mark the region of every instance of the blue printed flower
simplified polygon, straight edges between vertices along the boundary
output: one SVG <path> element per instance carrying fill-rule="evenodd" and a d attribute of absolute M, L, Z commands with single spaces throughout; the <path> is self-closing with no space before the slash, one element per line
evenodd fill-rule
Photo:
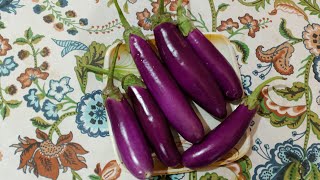
<path fill-rule="evenodd" d="M 72 35 L 76 35 L 78 32 L 79 31 L 75 28 L 70 28 L 72 29 L 68 29 L 67 32 Z"/>
<path fill-rule="evenodd" d="M 35 5 L 33 8 L 34 13 L 39 14 L 44 11 L 43 7 L 39 5 Z"/>
<path fill-rule="evenodd" d="M 79 20 L 79 24 L 82 26 L 84 26 L 88 25 L 88 19 L 86 18 L 82 18 Z"/>
<path fill-rule="evenodd" d="M 250 89 L 250 88 L 252 84 L 251 76 L 249 75 L 241 75 L 243 89 L 244 89 L 246 94 L 251 94 L 252 92 Z"/>
<path fill-rule="evenodd" d="M 300 176 L 296 178 L 302 179 L 306 179 L 309 174 L 320 170 L 320 143 L 313 144 L 308 148 L 306 153 L 301 146 L 294 144 L 292 138 L 282 143 L 277 143 L 273 149 L 271 149 L 270 154 L 268 152 L 264 152 L 260 153 L 256 147 L 254 151 L 257 151 L 260 156 L 265 155 L 264 158 L 268 160 L 265 164 L 257 166 L 254 171 L 253 179 L 265 180 L 274 179 L 285 179 L 285 174 L 293 173 Z M 299 169 L 304 169 L 303 174 L 299 175 Z M 262 150 L 261 146 L 258 145 L 261 149 Z M 254 146 L 257 147 L 257 145 Z"/>
<path fill-rule="evenodd" d="M 19 4 L 20 2 L 20 0 L 0 0 L 0 11 L 6 12 L 8 13 L 12 13 L 16 14 L 16 9 L 19 8 L 23 7 L 24 6 Z"/>
<path fill-rule="evenodd" d="M 106 113 L 105 108 L 101 94 L 102 94 L 102 90 L 97 90 L 99 91 L 94 91 L 91 93 L 87 94 L 80 99 L 82 100 L 78 103 L 77 107 L 77 111 L 76 122 L 78 124 L 78 128 L 83 134 L 87 134 L 91 137 L 97 137 L 99 136 L 104 137 L 108 135 L 109 135 L 109 133 L 107 123 L 107 117 Z"/>
<path fill-rule="evenodd" d="M 0 59 L 0 77 L 4 76 L 8 76 L 9 75 L 11 71 L 15 70 L 16 67 L 18 67 L 18 64 L 14 62 L 13 57 L 14 56 L 10 56 L 10 57 L 5 58 L 3 62 Z"/>
<path fill-rule="evenodd" d="M 49 83 L 50 89 L 48 91 L 47 95 L 54 97 L 58 102 L 62 102 L 61 101 L 65 96 L 67 94 L 70 92 L 72 92 L 74 89 L 70 87 L 69 83 L 70 79 L 70 77 L 64 77 L 59 80 L 60 81 L 54 80 L 50 80 L 50 85 Z"/>
<path fill-rule="evenodd" d="M 56 4 L 61 7 L 63 8 L 67 6 L 68 6 L 68 1 L 66 0 L 58 0 L 58 2 Z"/>
<path fill-rule="evenodd" d="M 31 107 L 37 112 L 39 112 L 41 108 L 40 105 L 39 97 L 36 95 L 37 91 L 37 89 L 30 89 L 28 93 L 28 94 L 23 96 L 24 100 L 27 101 L 27 107 Z"/>
<path fill-rule="evenodd" d="M 315 79 L 319 82 L 320 82 L 320 56 L 319 56 L 315 58 L 313 65 L 313 71 L 315 75 Z"/>
<path fill-rule="evenodd" d="M 41 109 L 44 113 L 44 117 L 45 115 L 46 119 L 51 120 L 58 120 L 59 118 L 58 112 L 58 108 L 56 104 L 54 104 L 49 100 L 47 98 L 43 104 L 42 109 Z"/>

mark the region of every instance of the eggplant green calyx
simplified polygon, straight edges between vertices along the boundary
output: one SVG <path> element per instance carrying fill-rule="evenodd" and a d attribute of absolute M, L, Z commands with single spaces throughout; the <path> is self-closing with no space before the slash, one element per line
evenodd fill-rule
<path fill-rule="evenodd" d="M 189 17 L 187 17 L 185 8 L 182 5 L 182 0 L 178 0 L 177 16 L 177 20 L 178 26 L 180 30 L 184 36 L 188 36 L 189 33 L 195 28 L 192 23 Z"/>
<path fill-rule="evenodd" d="M 171 14 L 167 12 L 165 12 L 164 0 L 160 0 L 159 4 L 159 8 L 158 13 L 155 14 L 151 16 L 152 28 L 153 29 L 158 25 L 165 22 L 173 22 L 173 19 L 171 18 Z"/>
<path fill-rule="evenodd" d="M 274 77 L 273 77 L 265 81 L 255 88 L 255 89 L 252 94 L 247 97 L 244 102 L 245 105 L 248 106 L 248 109 L 251 110 L 255 109 L 258 105 L 258 99 L 262 90 L 266 85 L 275 80 L 279 80 L 280 79 L 284 80 L 288 79 L 280 76 L 276 76 Z"/>
<path fill-rule="evenodd" d="M 129 23 L 125 17 L 119 5 L 117 0 L 114 0 L 114 3 L 118 13 L 120 20 L 122 24 L 125 29 L 124 34 L 123 32 L 123 37 L 128 48 L 129 50 L 129 38 L 131 34 L 134 34 L 143 38 L 143 39 L 147 39 L 146 38 L 142 32 L 140 28 L 132 26 Z"/>
<path fill-rule="evenodd" d="M 110 74 L 109 74 L 106 88 L 104 89 L 103 93 L 109 98 L 116 99 L 114 100 L 120 101 L 123 97 L 123 96 L 119 88 L 114 86 L 114 81 L 113 83 L 115 67 L 118 56 L 119 48 L 120 50 L 121 43 L 119 43 L 116 48 L 113 56 L 111 65 L 109 69 Z"/>
<path fill-rule="evenodd" d="M 142 80 L 135 75 L 133 74 L 129 74 L 127 75 L 122 78 L 122 83 L 121 81 L 122 87 L 125 91 L 127 91 L 129 86 L 137 86 L 141 87 L 146 88 L 146 87 Z"/>

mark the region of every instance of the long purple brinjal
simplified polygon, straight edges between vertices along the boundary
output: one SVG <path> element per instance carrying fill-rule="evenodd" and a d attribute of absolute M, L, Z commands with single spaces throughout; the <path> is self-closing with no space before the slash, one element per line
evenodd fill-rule
<path fill-rule="evenodd" d="M 192 25 L 191 21 L 185 14 L 185 9 L 181 5 L 181 1 L 177 8 L 178 20 L 178 24 L 179 28 L 184 36 L 186 36 L 186 39 L 200 58 L 199 60 L 204 64 L 210 72 L 212 76 L 216 81 L 218 85 L 221 89 L 226 99 L 232 101 L 241 99 L 243 95 L 243 91 L 241 82 L 236 73 L 231 65 L 226 59 L 212 43 L 196 28 Z"/>
<path fill-rule="evenodd" d="M 175 143 L 170 129 L 166 119 L 163 113 L 149 92 L 144 84 L 139 78 L 132 74 L 129 74 L 122 79 L 122 87 L 126 90 L 127 94 L 131 101 L 136 114 L 145 134 L 153 148 L 157 156 L 165 165 L 169 167 L 173 167 L 179 165 L 181 161 L 181 155 L 178 150 Z"/>
<path fill-rule="evenodd" d="M 115 87 L 113 83 L 113 77 L 114 69 L 118 54 L 118 50 L 121 45 L 118 45 L 115 55 L 112 61 L 112 65 L 110 69 L 110 74 L 108 80 L 107 86 L 104 92 L 107 96 L 106 103 L 106 107 L 108 115 L 109 116 L 115 141 L 121 158 L 123 162 L 126 167 L 135 177 L 140 179 L 144 179 L 148 178 L 151 174 L 153 170 L 153 160 L 151 154 L 151 150 L 145 138 L 142 130 L 136 117 L 133 110 L 125 97 L 120 92 L 119 88 Z"/>
<path fill-rule="evenodd" d="M 189 168 L 198 168 L 206 166 L 216 161 L 228 152 L 238 143 L 241 138 L 245 133 L 257 111 L 259 103 L 258 98 L 260 94 L 263 87 L 267 84 L 277 79 L 286 79 L 278 76 L 267 80 L 256 88 L 253 93 L 246 98 L 243 103 L 238 106 L 226 119 L 208 134 L 201 143 L 194 145 L 185 151 L 182 159 L 183 165 Z"/>
<path fill-rule="evenodd" d="M 116 0 L 114 0 L 121 22 L 125 28 L 124 37 L 125 40 L 130 49 L 130 52 L 143 80 L 151 94 L 159 106 L 173 128 L 186 140 L 192 143 L 196 143 L 202 140 L 204 136 L 204 129 L 198 117 L 174 80 L 170 75 L 158 58 L 156 54 L 146 40 L 140 29 L 141 28 L 131 27 L 125 18 Z"/>
<path fill-rule="evenodd" d="M 226 106 L 226 102 L 222 93 L 219 87 L 209 71 L 205 66 L 200 60 L 200 58 L 185 39 L 181 33 L 176 25 L 170 22 L 162 22 L 154 27 L 154 34 L 157 48 L 162 59 L 172 75 L 178 83 L 187 94 L 187 95 L 204 109 L 215 117 L 222 118 L 226 117 L 227 113 Z"/>

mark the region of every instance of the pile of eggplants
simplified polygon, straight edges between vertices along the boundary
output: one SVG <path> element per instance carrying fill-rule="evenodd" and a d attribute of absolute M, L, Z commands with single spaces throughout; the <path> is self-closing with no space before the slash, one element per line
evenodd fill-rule
<path fill-rule="evenodd" d="M 243 95 L 240 80 L 230 64 L 214 46 L 198 29 L 194 28 L 181 5 L 181 0 L 178 1 L 177 22 L 173 22 L 168 14 L 164 13 L 164 1 L 160 0 L 159 13 L 152 17 L 157 50 L 159 51 L 160 58 L 150 45 L 140 29 L 129 24 L 125 18 L 116 0 L 114 0 L 115 5 L 122 23 L 125 29 L 123 36 L 141 77 L 130 74 L 122 77 L 122 87 L 127 95 L 122 94 L 119 88 L 114 86 L 113 82 L 115 65 L 118 54 L 119 44 L 117 48 L 109 70 L 108 83 L 103 92 L 106 96 L 106 108 L 111 124 L 114 137 L 120 157 L 125 166 L 136 178 L 143 179 L 147 178 L 152 174 L 153 166 L 152 155 L 153 150 L 161 162 L 168 167 L 175 167 L 182 164 L 186 167 L 194 169 L 206 166 L 218 160 L 235 146 L 245 133 L 258 108 L 258 101 L 260 93 L 263 87 L 272 81 L 285 78 L 275 77 L 267 80 L 256 88 L 251 95 L 243 98 L 241 103 L 227 118 L 226 103 L 230 101 L 240 100 Z M 206 135 L 201 122 L 190 104 L 191 99 L 213 116 L 219 118 L 225 118 L 218 126 Z M 171 131 L 171 127 L 185 139 L 194 145 L 181 154 L 176 146 Z"/>

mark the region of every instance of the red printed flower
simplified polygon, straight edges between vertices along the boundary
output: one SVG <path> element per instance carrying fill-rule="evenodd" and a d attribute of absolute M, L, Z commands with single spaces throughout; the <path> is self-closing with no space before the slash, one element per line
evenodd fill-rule
<path fill-rule="evenodd" d="M 249 30 L 248 35 L 253 38 L 255 37 L 255 32 L 259 31 L 260 29 L 259 25 L 258 20 L 255 19 L 254 20 L 252 16 L 247 13 L 246 12 L 245 16 L 237 18 L 240 20 L 240 23 L 245 25 Z"/>
<path fill-rule="evenodd" d="M 144 11 L 140 12 L 137 12 L 136 15 L 138 20 L 138 24 L 141 28 L 142 26 L 144 30 L 150 30 L 151 28 L 151 22 L 150 15 L 151 15 L 149 11 L 145 8 Z"/>
<path fill-rule="evenodd" d="M 17 79 L 21 84 L 22 85 L 22 89 L 27 88 L 25 87 L 30 87 L 33 81 L 37 80 L 39 78 L 45 80 L 46 80 L 49 75 L 47 72 L 43 72 L 38 68 L 28 68 L 24 71 L 26 72 L 21 74 L 20 75 Z"/>
<path fill-rule="evenodd" d="M 12 47 L 9 43 L 9 40 L 0 35 L 0 56 L 4 56 L 8 53 L 6 52 L 12 49 Z"/>
<path fill-rule="evenodd" d="M 71 142 L 73 138 L 72 132 L 66 135 L 61 135 L 55 144 L 52 143 L 47 134 L 37 129 L 36 132 L 37 138 L 42 140 L 42 142 L 38 142 L 37 140 L 26 137 L 23 139 L 19 137 L 20 143 L 9 146 L 17 148 L 15 153 L 22 152 L 20 156 L 20 163 L 18 169 L 22 169 L 25 173 L 28 167 L 30 172 L 33 170 L 34 174 L 38 177 L 39 175 L 56 180 L 58 178 L 60 169 L 63 169 L 63 172 L 66 172 L 69 168 L 76 171 L 88 167 L 84 162 L 85 158 L 79 155 L 87 154 L 88 152 L 79 144 Z"/>
<path fill-rule="evenodd" d="M 217 27 L 218 32 L 219 31 L 232 30 L 234 28 L 238 29 L 239 28 L 239 24 L 236 22 L 235 22 L 230 18 L 225 21 L 221 21 L 221 25 Z"/>
<path fill-rule="evenodd" d="M 97 164 L 95 169 L 94 172 L 101 178 L 99 179 L 106 180 L 115 180 L 119 178 L 121 173 L 121 169 L 119 165 L 116 161 L 117 160 L 112 160 L 105 165 L 103 169 L 101 169 L 100 163 Z"/>

